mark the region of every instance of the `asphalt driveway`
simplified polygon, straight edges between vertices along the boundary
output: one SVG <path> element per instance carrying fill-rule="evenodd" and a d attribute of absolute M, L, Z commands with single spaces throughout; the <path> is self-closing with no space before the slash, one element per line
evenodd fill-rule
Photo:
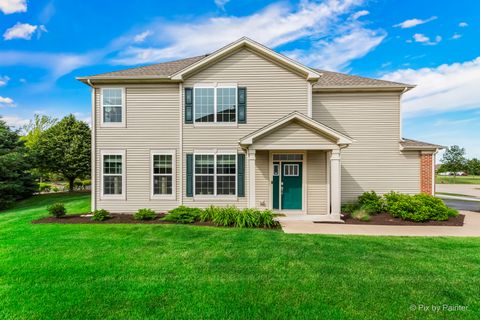
<path fill-rule="evenodd" d="M 436 184 L 435 189 L 436 193 L 442 193 L 456 195 L 462 195 L 471 197 L 478 198 L 480 199 L 480 184 Z"/>

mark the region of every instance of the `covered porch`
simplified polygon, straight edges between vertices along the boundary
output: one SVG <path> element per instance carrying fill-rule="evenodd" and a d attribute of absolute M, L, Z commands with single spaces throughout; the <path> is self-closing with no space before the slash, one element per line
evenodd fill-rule
<path fill-rule="evenodd" d="M 347 136 L 328 127 L 298 112 L 294 112 L 248 135 L 240 140 L 240 145 L 246 150 L 248 171 L 248 205 L 252 207 L 272 209 L 286 215 L 285 219 L 322 220 L 333 221 L 340 221 L 341 191 L 341 150 L 347 147 L 353 140 Z"/>

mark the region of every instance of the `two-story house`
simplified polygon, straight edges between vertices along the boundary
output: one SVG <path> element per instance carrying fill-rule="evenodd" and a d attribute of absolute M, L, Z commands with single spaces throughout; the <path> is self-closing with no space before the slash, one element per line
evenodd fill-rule
<path fill-rule="evenodd" d="M 401 95 L 414 87 L 406 84 L 361 77 L 309 68 L 247 38 L 241 38 L 211 54 L 91 76 L 77 78 L 92 87 L 92 209 L 104 208 L 113 212 L 131 213 L 145 207 L 161 212 L 182 205 L 205 207 L 211 205 L 268 208 L 283 212 L 310 215 L 338 220 L 342 203 L 354 200 L 365 191 L 374 190 L 381 194 L 394 190 L 403 193 L 434 192 L 434 156 L 440 146 L 401 138 Z"/>

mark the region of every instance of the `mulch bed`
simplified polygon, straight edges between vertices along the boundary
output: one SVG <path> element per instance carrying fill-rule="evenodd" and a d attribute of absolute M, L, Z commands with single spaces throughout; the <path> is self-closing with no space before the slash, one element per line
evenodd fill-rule
<path fill-rule="evenodd" d="M 463 226 L 464 222 L 465 215 L 460 214 L 456 217 L 450 217 L 449 220 L 443 221 L 432 221 L 422 222 L 406 221 L 399 218 L 393 218 L 390 214 L 386 213 L 380 213 L 382 214 L 372 215 L 370 221 L 362 221 L 354 219 L 348 216 L 344 218 L 345 224 L 370 225 L 388 225 L 411 226 Z"/>
<path fill-rule="evenodd" d="M 138 220 L 134 219 L 132 214 L 110 214 L 112 218 L 109 218 L 103 221 L 95 221 L 91 220 L 91 217 L 81 217 L 82 213 L 77 215 L 68 215 L 61 218 L 51 217 L 47 217 L 32 221 L 33 224 L 176 224 L 175 222 L 160 220 L 166 214 L 158 214 L 156 218 L 152 220 Z M 196 222 L 189 225 L 204 226 L 215 226 L 212 222 Z"/>

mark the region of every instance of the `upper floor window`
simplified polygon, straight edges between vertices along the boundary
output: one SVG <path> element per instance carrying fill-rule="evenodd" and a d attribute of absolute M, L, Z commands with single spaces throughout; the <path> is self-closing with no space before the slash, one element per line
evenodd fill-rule
<path fill-rule="evenodd" d="M 124 116 L 125 112 L 124 107 L 124 88 L 102 88 L 102 96 L 101 100 L 102 104 L 102 122 L 105 126 L 112 125 L 124 125 Z"/>
<path fill-rule="evenodd" d="M 194 87 L 194 118 L 196 123 L 234 123 L 238 120 L 236 118 L 237 108 L 237 88 L 233 86 L 201 87 Z"/>

